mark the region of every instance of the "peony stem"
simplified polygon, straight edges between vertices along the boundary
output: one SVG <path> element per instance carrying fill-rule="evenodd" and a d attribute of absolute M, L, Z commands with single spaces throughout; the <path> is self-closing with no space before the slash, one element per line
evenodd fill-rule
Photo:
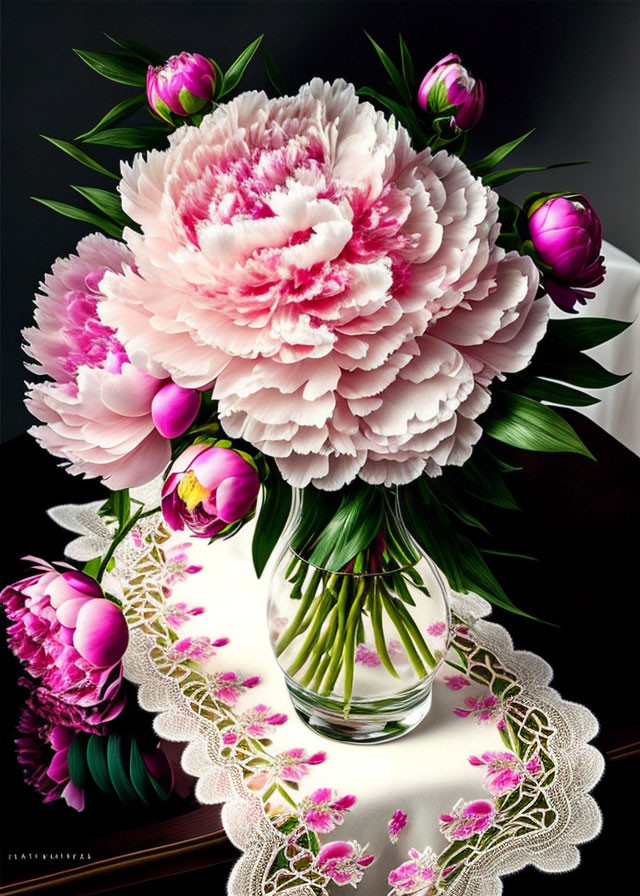
<path fill-rule="evenodd" d="M 345 669 L 344 686 L 344 694 L 343 698 L 344 706 L 343 710 L 345 718 L 347 718 L 350 710 L 351 700 L 353 688 L 354 668 L 355 644 L 359 621 L 361 620 L 361 606 L 362 596 L 365 586 L 364 580 L 359 585 L 352 605 L 348 616 L 344 649 L 344 665 Z"/>
<path fill-rule="evenodd" d="M 300 600 L 300 605 L 293 619 L 287 628 L 280 637 L 276 646 L 276 656 L 278 656 L 285 650 L 298 634 L 302 630 L 301 625 L 304 617 L 314 600 L 317 586 L 320 576 L 320 571 L 316 569 L 312 576 L 308 587 Z"/>
<path fill-rule="evenodd" d="M 346 619 L 347 614 L 346 611 L 350 581 L 350 575 L 344 575 L 338 598 L 338 630 L 332 650 L 332 655 L 326 679 L 321 690 L 321 695 L 325 696 L 331 693 L 339 673 L 343 658 L 343 648 L 345 635 Z"/>
<path fill-rule="evenodd" d="M 371 620 L 375 641 L 376 649 L 383 665 L 392 676 L 398 678 L 399 676 L 389 656 L 385 640 L 382 619 L 382 608 L 381 599 L 378 592 L 378 583 L 374 581 L 371 603 Z"/>
<path fill-rule="evenodd" d="M 381 589 L 381 597 L 383 605 L 386 610 L 389 617 L 393 623 L 400 637 L 406 652 L 419 678 L 424 678 L 427 674 L 424 666 L 415 648 L 412 640 L 396 608 L 396 601 L 389 597 L 386 593 L 384 589 Z"/>
<path fill-rule="evenodd" d="M 435 668 L 437 663 L 433 655 L 419 629 L 415 621 L 404 605 L 398 602 L 396 605 L 396 609 L 409 633 L 413 639 L 424 659 L 430 668 Z"/>
<path fill-rule="evenodd" d="M 330 634 L 336 618 L 337 604 L 334 604 L 326 617 L 327 625 L 324 631 L 313 648 L 310 655 L 308 668 L 304 675 L 300 680 L 300 684 L 305 687 L 309 685 L 317 669 L 319 661 L 329 646 L 331 641 Z"/>
<path fill-rule="evenodd" d="M 317 637 L 326 617 L 331 597 L 330 591 L 328 589 L 321 593 L 321 599 L 311 627 L 303 644 L 299 652 L 293 662 L 286 671 L 292 677 L 299 671 L 306 661 L 313 647 Z"/>

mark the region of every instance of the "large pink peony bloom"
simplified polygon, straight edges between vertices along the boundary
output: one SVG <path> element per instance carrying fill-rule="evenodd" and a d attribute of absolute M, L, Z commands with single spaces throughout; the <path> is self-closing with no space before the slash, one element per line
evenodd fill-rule
<path fill-rule="evenodd" d="M 33 427 L 30 431 L 44 448 L 69 462 L 70 473 L 102 477 L 112 489 L 142 485 L 159 475 L 170 459 L 170 442 L 156 430 L 151 413 L 152 400 L 166 382 L 133 366 L 115 332 L 99 320 L 97 308 L 102 298 L 100 283 L 106 270 L 120 271 L 125 263 L 133 264 L 131 254 L 124 244 L 93 233 L 78 243 L 77 254 L 57 260 L 36 298 L 35 327 L 23 330 L 27 353 L 39 363 L 26 365 L 32 372 L 45 375 L 49 379 L 29 386 L 26 403 L 32 414 L 46 425 Z"/>
<path fill-rule="evenodd" d="M 231 437 L 243 437 L 276 460 L 283 475 L 292 485 L 338 489 L 357 475 L 371 483 L 397 484 L 412 481 L 425 470 L 435 476 L 444 464 L 464 464 L 482 432 L 475 420 L 491 402 L 487 388 L 495 376 L 525 367 L 546 327 L 548 300 L 534 301 L 539 278 L 532 260 L 498 249 L 498 196 L 480 182 L 456 156 L 413 151 L 407 133 L 357 97 L 353 87 L 340 79 L 331 84 L 315 79 L 292 97 L 269 99 L 262 93 L 246 92 L 205 117 L 200 127 L 183 127 L 170 137 L 169 149 L 136 156 L 132 166 L 124 165 L 121 189 L 124 210 L 141 226 L 142 232 L 124 231 L 138 267 L 106 274 L 101 286 L 109 301 L 100 304 L 101 319 L 116 330 L 132 358 L 154 376 L 169 376 L 189 389 L 212 383 L 225 429 Z"/>

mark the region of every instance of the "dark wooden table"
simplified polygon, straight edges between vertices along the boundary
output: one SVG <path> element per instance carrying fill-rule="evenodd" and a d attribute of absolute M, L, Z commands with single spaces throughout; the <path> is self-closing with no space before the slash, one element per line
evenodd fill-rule
<path fill-rule="evenodd" d="M 537 652 L 554 667 L 554 684 L 565 698 L 588 705 L 602 725 L 595 743 L 608 759 L 606 774 L 593 792 L 604 814 L 603 833 L 583 848 L 581 865 L 568 876 L 543 874 L 530 868 L 504 880 L 505 896 L 590 894 L 628 891 L 630 863 L 638 845 L 636 813 L 640 772 L 640 724 L 638 719 L 639 555 L 640 459 L 582 416 L 570 412 L 570 418 L 599 461 L 568 455 L 539 455 L 503 450 L 504 458 L 524 467 L 509 480 L 522 511 L 491 513 L 487 518 L 496 546 L 537 556 L 537 562 L 496 558 L 493 565 L 508 593 L 520 607 L 555 625 L 545 625 L 496 610 L 495 619 L 509 628 L 517 647 Z M 193 799 L 172 799 L 164 808 L 131 814 L 107 802 L 92 804 L 80 815 L 61 803 L 45 805 L 23 785 L 13 751 L 14 728 L 20 708 L 20 693 L 15 684 L 19 666 L 2 644 L 3 679 L 2 740 L 2 894 L 44 893 L 97 894 L 123 889 L 135 894 L 156 893 L 160 879 L 167 877 L 184 891 L 204 887 L 213 894 L 221 893 L 237 853 L 223 836 L 218 807 L 199 807 Z M 1 447 L 5 504 L 1 583 L 11 582 L 25 574 L 19 557 L 32 553 L 50 560 L 60 559 L 68 537 L 45 515 L 45 508 L 60 503 L 93 501 L 104 493 L 97 483 L 68 476 L 25 435 Z M 43 854 L 83 858 L 43 859 Z"/>

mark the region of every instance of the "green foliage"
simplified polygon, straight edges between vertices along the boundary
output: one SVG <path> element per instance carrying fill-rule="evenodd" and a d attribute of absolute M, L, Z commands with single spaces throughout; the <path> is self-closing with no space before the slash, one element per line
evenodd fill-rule
<path fill-rule="evenodd" d="M 110 493 L 109 497 L 99 510 L 99 515 L 103 517 L 114 519 L 117 521 L 120 528 L 124 527 L 130 518 L 131 510 L 130 494 L 128 488 L 123 490 L 113 491 Z"/>
<path fill-rule="evenodd" d="M 532 129 L 519 137 L 500 146 L 484 157 L 469 166 L 472 173 L 477 176 L 484 176 L 490 172 L 533 133 L 535 129 Z"/>
<path fill-rule="evenodd" d="M 161 147 L 171 131 L 170 127 L 156 126 L 145 126 L 141 127 L 126 127 L 104 130 L 84 138 L 84 142 L 93 144 L 138 150 L 146 150 Z"/>
<path fill-rule="evenodd" d="M 482 420 L 485 431 L 494 439 L 522 449 L 549 452 L 567 452 L 579 454 L 595 459 L 569 424 L 555 411 L 549 407 L 529 398 L 513 393 L 502 391 L 498 397 L 494 397 L 493 412 L 483 416 Z"/>
<path fill-rule="evenodd" d="M 365 30 L 365 35 L 371 43 L 398 93 L 403 100 L 407 105 L 411 106 L 414 101 L 410 85 L 400 72 L 395 64 L 369 34 Z M 405 66 L 408 52 L 405 44 Z"/>
<path fill-rule="evenodd" d="M 322 529 L 309 559 L 310 563 L 321 568 L 339 571 L 358 554 L 370 546 L 382 525 L 384 506 L 381 493 L 376 487 L 360 485 L 343 491 L 339 507 L 326 526 Z"/>
<path fill-rule="evenodd" d="M 112 219 L 120 228 L 134 224 L 122 210 L 121 201 L 119 195 L 103 189 L 90 187 L 85 187 L 72 185 L 70 186 L 101 211 Z"/>
<path fill-rule="evenodd" d="M 259 578 L 261 576 L 284 528 L 289 514 L 292 498 L 291 488 L 282 478 L 274 465 L 270 472 L 269 477 L 263 488 L 263 499 L 256 524 L 252 544 L 252 554 L 254 567 Z"/>
<path fill-rule="evenodd" d="M 165 55 L 156 50 L 136 41 L 120 39 L 105 33 L 105 35 L 110 41 L 118 46 L 132 56 L 149 65 L 157 66 L 166 60 Z"/>
<path fill-rule="evenodd" d="M 54 200 L 50 200 L 37 197 L 30 197 L 34 200 L 64 216 L 72 219 L 89 223 L 93 226 L 98 228 L 111 237 L 121 238 L 123 229 L 105 218 L 88 211 Z"/>
<path fill-rule="evenodd" d="M 128 118 L 136 111 L 147 104 L 147 99 L 146 94 L 142 93 L 126 99 L 117 104 L 104 115 L 96 125 L 88 131 L 81 135 L 75 139 L 84 140 Z"/>
<path fill-rule="evenodd" d="M 91 169 L 114 179 L 119 180 L 117 175 L 105 168 L 77 147 L 66 141 L 61 140 L 43 135 L 40 135 L 46 140 L 82 164 Z"/>
<path fill-rule="evenodd" d="M 73 49 L 81 60 L 100 75 L 112 81 L 126 85 L 144 87 L 146 82 L 146 65 L 140 58 L 132 57 L 131 53 L 111 52 L 99 52 Z"/>
<path fill-rule="evenodd" d="M 286 80 L 275 59 L 270 51 L 266 50 L 264 54 L 264 61 L 267 77 L 275 90 L 277 95 L 282 96 L 287 94 L 288 90 Z"/>
<path fill-rule="evenodd" d="M 238 57 L 231 65 L 224 74 L 217 99 L 220 99 L 232 92 L 240 81 L 246 68 L 256 52 L 262 41 L 264 35 L 261 35 L 251 43 Z"/>
<path fill-rule="evenodd" d="M 525 174 L 550 170 L 553 169 L 589 164 L 587 160 L 578 160 L 539 166 L 529 166 L 504 170 L 487 174 L 483 178 L 483 183 L 488 186 L 493 187 L 500 186 L 513 180 Z"/>

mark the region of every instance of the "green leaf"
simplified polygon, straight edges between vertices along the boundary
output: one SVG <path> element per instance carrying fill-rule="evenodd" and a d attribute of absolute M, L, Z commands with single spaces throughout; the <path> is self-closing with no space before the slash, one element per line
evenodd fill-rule
<path fill-rule="evenodd" d="M 546 452 L 566 452 L 580 454 L 595 459 L 566 420 L 549 407 L 531 399 L 503 391 L 494 403 L 495 410 L 484 422 L 484 429 L 491 436 L 497 440 L 522 449 Z"/>
<path fill-rule="evenodd" d="M 252 557 L 257 576 L 261 576 L 284 528 L 288 517 L 292 499 L 291 487 L 273 470 L 263 489 L 263 500 L 255 528 L 252 543 Z"/>
<path fill-rule="evenodd" d="M 389 75 L 391 80 L 402 99 L 410 105 L 412 104 L 413 100 L 411 93 L 397 67 L 390 58 L 365 30 L 366 36 L 374 48 L 382 64 Z"/>
<path fill-rule="evenodd" d="M 578 407 L 584 407 L 599 403 L 599 399 L 581 391 L 559 383 L 536 378 L 519 384 L 516 377 L 510 380 L 512 388 L 517 388 L 517 393 L 539 401 L 546 401 L 555 404 Z"/>
<path fill-rule="evenodd" d="M 426 144 L 428 140 L 426 132 L 411 109 L 404 106 L 399 102 L 369 87 L 365 86 L 357 90 L 358 96 L 368 96 L 375 100 L 394 114 L 400 123 L 404 125 L 413 137 L 415 135 Z"/>
<path fill-rule="evenodd" d="M 137 802 L 137 794 L 131 782 L 123 762 L 122 753 L 122 738 L 120 734 L 113 733 L 108 736 L 106 753 L 107 765 L 110 780 L 118 798 L 125 804 L 131 804 Z"/>
<path fill-rule="evenodd" d="M 82 164 L 89 168 L 119 181 L 120 177 L 105 168 L 77 147 L 72 144 L 65 141 L 49 137 L 45 135 L 40 135 L 46 140 Z"/>
<path fill-rule="evenodd" d="M 287 86 L 286 81 L 270 50 L 266 50 L 264 57 L 265 68 L 268 78 L 278 95 L 287 95 Z"/>
<path fill-rule="evenodd" d="M 554 169 L 589 164 L 588 160 L 579 160 L 575 161 L 558 163 L 540 166 L 530 166 L 504 170 L 488 174 L 483 177 L 483 183 L 487 186 L 496 187 L 509 182 L 525 174 L 544 171 Z"/>
<path fill-rule="evenodd" d="M 375 487 L 363 487 L 354 491 L 350 491 L 343 495 L 341 502 L 334 516 L 322 532 L 309 559 L 310 563 L 321 568 L 339 571 L 360 552 L 368 547 L 380 530 L 383 518 L 383 502 L 380 494 Z"/>
<path fill-rule="evenodd" d="M 157 126 L 146 126 L 134 128 L 127 127 L 104 130 L 89 137 L 85 138 L 84 142 L 93 144 L 140 150 L 146 150 L 159 147 L 170 132 L 168 128 Z"/>
<path fill-rule="evenodd" d="M 222 84 L 218 95 L 218 99 L 223 97 L 231 92 L 237 85 L 241 79 L 247 66 L 253 57 L 265 35 L 261 35 L 249 45 L 232 64 L 227 70 L 224 75 Z"/>
<path fill-rule="evenodd" d="M 95 578 L 100 568 L 101 557 L 97 556 L 90 560 L 83 565 L 82 571 L 87 575 Z"/>
<path fill-rule="evenodd" d="M 146 80 L 146 67 L 141 60 L 134 60 L 127 54 L 116 52 L 98 52 L 73 49 L 79 58 L 100 75 L 112 81 L 131 86 L 145 86 Z"/>
<path fill-rule="evenodd" d="M 502 145 L 494 150 L 486 156 L 469 166 L 472 173 L 477 176 L 482 176 L 493 170 L 497 165 L 513 151 L 536 130 L 532 129 L 521 136 L 509 142 Z"/>
<path fill-rule="evenodd" d="M 136 41 L 120 39 L 105 33 L 105 36 L 111 41 L 133 56 L 150 65 L 158 65 L 165 61 L 166 57 L 158 51 L 143 44 Z"/>
<path fill-rule="evenodd" d="M 126 119 L 138 109 L 145 105 L 147 101 L 146 94 L 140 94 L 126 99 L 119 103 L 107 112 L 93 128 L 76 138 L 81 141 L 102 131 L 108 127 Z"/>
<path fill-rule="evenodd" d="M 569 348 L 584 351 L 605 343 L 623 332 L 630 326 L 631 322 L 602 318 L 596 318 L 576 317 L 569 320 L 550 320 L 547 329 L 541 348 L 545 352 L 551 345 L 558 354 L 563 354 L 565 349 Z"/>
<path fill-rule="evenodd" d="M 122 235 L 122 229 L 110 221 L 91 212 L 63 203 L 53 200 L 49 200 L 36 197 L 31 197 L 32 199 L 65 216 L 70 218 L 88 223 L 98 227 L 110 236 L 120 239 Z"/>
<path fill-rule="evenodd" d="M 616 374 L 609 371 L 592 358 L 581 353 L 573 355 L 567 355 L 563 360 L 556 360 L 543 358 L 534 360 L 535 367 L 533 369 L 536 375 L 543 377 L 564 381 L 585 388 L 606 388 L 622 381 L 631 374 Z"/>
<path fill-rule="evenodd" d="M 413 98 L 413 93 L 415 85 L 415 70 L 410 52 L 401 34 L 399 34 L 399 38 L 402 72 L 403 78 L 407 87 Z"/>
<path fill-rule="evenodd" d="M 129 520 L 131 513 L 131 509 L 130 494 L 128 489 L 117 490 L 112 492 L 107 500 L 98 511 L 99 516 L 112 518 L 118 520 L 119 528 L 123 528 Z"/>
<path fill-rule="evenodd" d="M 120 197 L 118 195 L 106 190 L 96 188 L 71 185 L 71 187 L 101 211 L 111 218 L 121 227 L 127 226 L 133 223 L 122 210 Z"/>
<path fill-rule="evenodd" d="M 137 794 L 143 803 L 148 806 L 154 803 L 157 793 L 150 780 L 151 776 L 147 769 L 143 759 L 138 745 L 136 739 L 131 737 L 130 752 L 129 773 L 131 782 Z"/>
<path fill-rule="evenodd" d="M 85 790 L 89 776 L 86 755 L 86 749 L 87 737 L 82 733 L 77 733 L 70 746 L 68 754 L 68 766 L 70 779 L 79 789 Z"/>
<path fill-rule="evenodd" d="M 93 734 L 89 737 L 86 749 L 86 758 L 89 771 L 100 790 L 109 795 L 114 796 L 116 793 L 110 779 L 108 770 L 106 754 L 107 746 L 107 737 Z"/>

